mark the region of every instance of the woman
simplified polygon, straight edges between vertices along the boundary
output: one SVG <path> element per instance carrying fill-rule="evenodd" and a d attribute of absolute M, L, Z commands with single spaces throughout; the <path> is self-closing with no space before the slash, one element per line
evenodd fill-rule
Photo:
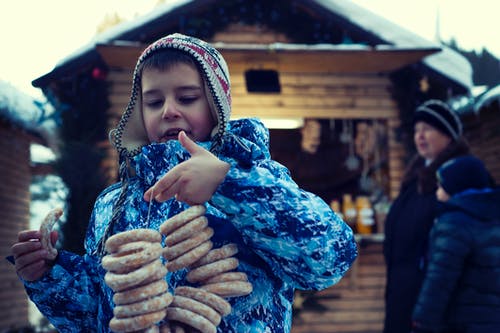
<path fill-rule="evenodd" d="M 452 158 L 469 153 L 469 148 L 462 136 L 462 126 L 460 120 L 446 104 L 438 100 L 430 100 L 417 107 L 414 118 L 414 141 L 417 153 L 410 163 L 403 180 L 399 195 L 392 204 L 385 223 L 384 255 L 387 267 L 387 275 L 385 299 L 386 310 L 384 328 L 384 333 L 407 333 L 411 331 L 411 315 L 425 274 L 428 237 L 435 215 L 437 181 L 435 175 L 436 171 L 443 163 Z"/>

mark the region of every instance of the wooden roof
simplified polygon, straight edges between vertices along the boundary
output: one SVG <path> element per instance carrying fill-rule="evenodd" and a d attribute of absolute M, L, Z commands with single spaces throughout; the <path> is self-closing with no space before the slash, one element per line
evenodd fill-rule
<path fill-rule="evenodd" d="M 421 60 L 421 68 L 443 81 L 458 92 L 463 93 L 468 91 L 472 82 L 470 65 L 457 53 L 420 37 L 346 0 L 279 0 L 273 1 L 261 0 L 239 3 L 221 0 L 192 1 L 182 0 L 173 0 L 155 8 L 151 13 L 128 22 L 123 23 L 97 36 L 92 41 L 58 63 L 52 71 L 34 80 L 33 85 L 37 87 L 47 87 L 52 81 L 73 75 L 84 68 L 93 66 L 103 60 L 96 47 L 101 44 L 108 44 L 123 40 L 143 44 L 148 44 L 169 33 L 179 32 L 198 37 L 212 42 L 213 34 L 224 29 L 229 24 L 237 22 L 267 26 L 286 35 L 295 43 L 319 44 L 324 43 L 343 45 L 356 44 L 365 44 L 372 47 L 380 45 L 391 45 L 398 48 L 415 49 L 431 49 L 438 48 L 444 50 Z M 339 57 L 348 52 L 336 52 Z M 255 14 L 255 10 L 260 10 L 260 16 Z M 218 20 L 212 20 L 215 14 Z M 239 10 L 245 5 L 246 10 Z M 300 29 L 296 28 L 300 22 Z"/>
<path fill-rule="evenodd" d="M 379 73 L 390 72 L 419 61 L 426 56 L 440 51 L 440 48 L 409 48 L 387 47 L 341 47 L 334 45 L 319 45 L 315 46 L 290 44 L 233 44 L 219 43 L 215 45 L 230 65 L 231 71 L 242 71 L 250 69 L 272 69 L 282 72 L 294 73 L 306 71 L 312 73 Z M 112 67 L 133 69 L 139 56 L 146 45 L 123 44 L 100 44 L 95 47 L 107 64 Z M 235 66 L 246 66 L 240 69 Z"/>

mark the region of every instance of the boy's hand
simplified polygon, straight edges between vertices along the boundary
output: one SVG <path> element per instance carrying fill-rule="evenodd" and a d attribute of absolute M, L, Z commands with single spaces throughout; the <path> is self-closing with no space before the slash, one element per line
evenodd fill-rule
<path fill-rule="evenodd" d="M 48 271 L 52 268 L 53 260 L 48 260 L 48 251 L 42 247 L 41 240 L 41 233 L 37 230 L 23 230 L 18 235 L 18 242 L 12 245 L 11 252 L 14 258 L 16 271 L 19 277 L 27 281 L 34 281 L 40 278 Z M 58 235 L 57 231 L 53 231 L 50 235 L 53 246 L 57 241 Z"/>
<path fill-rule="evenodd" d="M 180 132 L 178 138 L 183 147 L 190 153 L 191 157 L 190 159 L 181 163 L 173 168 L 144 193 L 144 200 L 150 201 L 152 193 L 156 201 L 163 202 L 175 196 L 178 201 L 184 202 L 190 205 L 201 204 L 209 200 L 219 185 L 224 179 L 229 169 L 230 165 L 222 161 L 205 149 L 199 146 L 187 136 L 184 132 Z"/>

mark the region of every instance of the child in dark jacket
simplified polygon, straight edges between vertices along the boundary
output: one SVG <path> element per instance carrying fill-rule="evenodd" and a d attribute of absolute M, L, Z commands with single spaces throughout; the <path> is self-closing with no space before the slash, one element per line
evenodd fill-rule
<path fill-rule="evenodd" d="M 472 156 L 466 155 L 449 161 L 439 168 L 437 172 L 439 187 L 436 193 L 438 200 L 442 203 L 441 212 L 431 232 L 429 256 L 430 260 L 425 279 L 413 314 L 414 324 L 413 332 L 436 332 L 485 333 L 500 332 L 500 190 L 494 187 L 489 173 L 480 160 Z"/>
<path fill-rule="evenodd" d="M 238 271 L 246 274 L 254 289 L 250 294 L 229 299 L 232 309 L 217 326 L 217 332 L 290 332 L 294 289 L 323 289 L 339 281 L 358 255 L 352 231 L 317 195 L 303 191 L 292 179 L 288 170 L 270 158 L 268 131 L 258 119 L 230 120 L 231 104 L 229 72 L 223 56 L 210 45 L 196 38 L 174 33 L 149 45 L 139 58 L 134 72 L 132 92 L 128 106 L 111 137 L 120 157 L 120 182 L 103 191 L 96 201 L 85 240 L 86 253 L 83 257 L 61 250 L 55 260 L 47 260 L 47 253 L 40 243 L 41 234 L 37 231 L 22 231 L 12 249 L 18 274 L 23 281 L 30 297 L 46 317 L 62 332 L 108 332 L 114 308 L 113 292 L 104 282 L 105 271 L 101 263 L 105 241 L 113 235 L 136 229 L 158 229 L 166 219 L 176 215 L 194 205 L 204 205 L 209 227 L 215 231 L 211 241 L 215 249 L 234 242 L 237 246 Z M 173 295 L 178 286 L 197 287 L 186 279 L 187 267 L 167 274 L 165 278 Z"/>

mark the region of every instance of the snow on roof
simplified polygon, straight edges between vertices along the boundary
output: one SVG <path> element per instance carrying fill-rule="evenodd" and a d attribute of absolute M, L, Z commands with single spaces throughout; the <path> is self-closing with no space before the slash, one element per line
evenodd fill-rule
<path fill-rule="evenodd" d="M 381 44 L 386 43 L 397 47 L 408 48 L 441 48 L 442 52 L 427 57 L 423 59 L 424 64 L 468 90 L 473 87 L 472 78 L 472 67 L 464 57 L 445 46 L 431 42 L 404 28 L 380 16 L 349 1 L 343 0 L 311 0 L 322 7 L 367 32 L 372 34 L 381 40 Z M 123 22 L 96 36 L 87 44 L 80 48 L 72 54 L 58 62 L 55 68 L 62 67 L 86 54 L 91 54 L 97 44 L 104 44 L 119 40 L 125 40 L 140 41 L 140 37 L 146 34 L 146 30 L 155 28 L 154 22 L 161 19 L 164 15 L 173 11 L 177 8 L 195 2 L 191 0 L 172 0 L 155 8 L 149 13 L 131 21 Z M 36 86 L 43 85 L 40 77 L 32 82 Z"/>
<path fill-rule="evenodd" d="M 442 46 L 442 51 L 439 53 L 431 55 L 423 59 L 423 62 L 436 71 L 462 85 L 468 90 L 472 89 L 474 85 L 472 78 L 473 74 L 473 70 L 471 65 L 466 58 L 446 46 Z"/>
<path fill-rule="evenodd" d="M 349 1 L 341 0 L 316 0 L 317 3 L 365 30 L 372 33 L 388 43 L 396 46 L 405 47 L 440 47 L 443 51 L 424 58 L 423 62 L 432 69 L 451 79 L 469 90 L 473 87 L 472 74 L 472 67 L 465 57 L 445 46 L 429 41 L 410 31 L 380 16 Z"/>
<path fill-rule="evenodd" d="M 497 102 L 500 103 L 500 85 L 498 85 L 494 87 L 485 92 L 484 94 L 479 97 L 474 105 L 474 109 L 476 113 L 482 108 L 486 106 L 487 106 L 495 101 L 499 101 Z"/>
<path fill-rule="evenodd" d="M 43 144 L 55 150 L 57 135 L 57 124 L 51 115 L 54 110 L 50 104 L 43 102 L 37 100 L 13 86 L 10 83 L 0 79 L 0 118 L 6 120 L 10 123 L 34 134 L 43 139 Z"/>
<path fill-rule="evenodd" d="M 27 130 L 37 130 L 40 124 L 40 121 L 44 113 L 42 108 L 40 106 L 33 98 L 19 90 L 9 83 L 3 80 L 0 80 L 0 117 L 1 117 Z"/>

